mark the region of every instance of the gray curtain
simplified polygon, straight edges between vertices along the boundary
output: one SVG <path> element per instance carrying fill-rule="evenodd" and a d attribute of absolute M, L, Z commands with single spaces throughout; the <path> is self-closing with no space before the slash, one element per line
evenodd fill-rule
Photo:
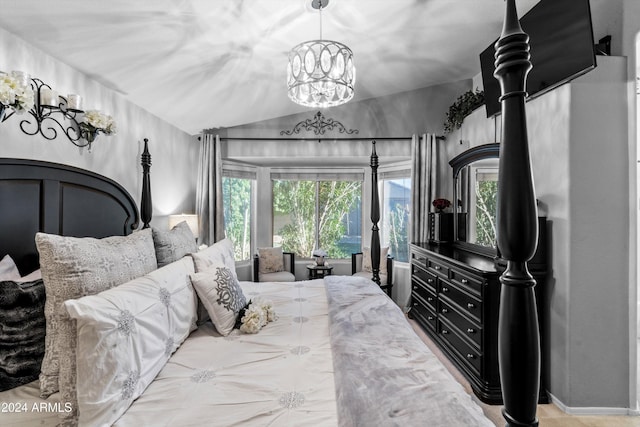
<path fill-rule="evenodd" d="M 429 226 L 428 221 L 428 214 L 432 209 L 432 202 L 436 197 L 437 168 L 438 150 L 436 135 L 429 134 L 425 134 L 419 138 L 414 135 L 412 142 L 412 172 L 411 229 L 411 234 L 410 238 L 411 242 L 427 242 L 429 237 L 428 230 Z"/>
<path fill-rule="evenodd" d="M 198 166 L 198 177 L 196 193 L 196 211 L 199 221 L 199 243 L 209 245 L 225 238 L 222 190 L 222 174 L 221 143 L 218 135 L 202 134 L 201 139 L 200 158 Z"/>

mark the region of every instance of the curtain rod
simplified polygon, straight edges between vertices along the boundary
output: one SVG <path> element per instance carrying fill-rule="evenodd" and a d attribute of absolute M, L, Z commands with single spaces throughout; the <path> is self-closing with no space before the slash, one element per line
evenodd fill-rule
<path fill-rule="evenodd" d="M 242 141 L 319 141 L 317 142 L 326 141 L 369 141 L 374 140 L 378 141 L 389 140 L 410 140 L 414 137 L 381 137 L 377 138 L 373 137 L 369 138 L 365 137 L 353 137 L 331 138 L 325 137 L 311 138 L 305 137 L 299 138 L 257 137 L 220 137 L 221 141 L 241 140 Z M 447 137 L 437 135 L 436 140 L 445 140 Z M 201 140 L 201 136 L 198 136 L 198 140 Z"/>

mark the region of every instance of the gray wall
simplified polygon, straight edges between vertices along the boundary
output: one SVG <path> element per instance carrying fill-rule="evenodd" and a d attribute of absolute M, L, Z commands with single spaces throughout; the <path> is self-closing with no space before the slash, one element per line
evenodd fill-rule
<path fill-rule="evenodd" d="M 626 57 L 601 57 L 595 70 L 527 103 L 528 133 L 536 192 L 540 214 L 548 217 L 550 236 L 550 279 L 546 287 L 549 311 L 549 327 L 546 332 L 550 341 L 550 391 L 560 405 L 570 410 L 578 407 L 625 408 L 629 405 L 630 352 L 628 335 L 629 323 L 628 301 L 629 296 L 628 225 L 628 173 L 634 162 L 629 161 L 627 150 Z M 466 119 L 461 129 L 450 136 L 446 149 L 449 159 L 470 147 L 494 141 L 495 133 L 500 140 L 500 123 L 486 117 L 481 107 Z M 451 177 L 445 176 L 442 180 L 448 188 L 452 188 Z"/>
<path fill-rule="evenodd" d="M 91 150 L 76 147 L 64 136 L 59 135 L 56 139 L 50 141 L 39 135 L 31 136 L 25 134 L 19 129 L 20 115 L 15 115 L 0 124 L 0 156 L 5 157 L 43 160 L 75 166 L 104 175 L 120 183 L 139 201 L 142 185 L 140 157 L 143 147 L 143 139 L 148 137 L 153 165 L 151 169 L 154 216 L 153 225 L 163 228 L 167 227 L 167 215 L 174 213 L 193 213 L 195 208 L 195 189 L 198 146 L 193 137 L 183 132 L 127 101 L 124 97 L 87 76 L 46 54 L 0 28 L 0 66 L 3 71 L 22 70 L 44 81 L 64 96 L 68 93 L 77 93 L 84 97 L 85 109 L 99 109 L 112 115 L 117 123 L 117 134 L 110 136 L 100 135 L 93 144 Z"/>

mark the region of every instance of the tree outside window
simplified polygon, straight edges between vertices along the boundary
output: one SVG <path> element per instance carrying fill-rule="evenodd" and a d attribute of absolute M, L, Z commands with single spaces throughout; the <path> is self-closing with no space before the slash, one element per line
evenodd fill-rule
<path fill-rule="evenodd" d="M 354 252 L 359 252 L 361 245 L 361 211 L 362 183 L 358 181 L 329 181 L 273 180 L 273 225 L 274 233 L 273 240 L 274 246 L 282 246 L 283 250 L 293 252 L 299 257 L 310 258 L 315 248 L 321 248 L 327 252 L 330 258 L 347 258 Z"/>
<path fill-rule="evenodd" d="M 383 204 L 382 215 L 383 219 L 382 224 L 382 234 L 384 245 L 388 245 L 390 249 L 389 253 L 393 256 L 396 261 L 407 262 L 409 258 L 409 229 L 411 198 L 411 182 L 410 178 L 382 179 L 382 198 Z"/>
<path fill-rule="evenodd" d="M 252 188 L 254 180 L 241 178 L 223 177 L 222 181 L 223 191 L 223 202 L 225 231 L 226 237 L 230 239 L 233 243 L 235 254 L 235 259 L 238 261 L 251 259 L 251 200 Z"/>

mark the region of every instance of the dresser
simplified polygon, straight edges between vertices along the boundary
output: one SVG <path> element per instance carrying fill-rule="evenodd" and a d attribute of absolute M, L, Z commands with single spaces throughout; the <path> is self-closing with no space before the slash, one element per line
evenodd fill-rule
<path fill-rule="evenodd" d="M 501 267 L 494 262 L 493 258 L 458 248 L 453 245 L 437 245 L 426 243 L 413 243 L 411 247 L 411 265 L 412 299 L 409 317 L 415 319 L 441 350 L 456 366 L 469 382 L 475 394 L 484 402 L 491 404 L 502 404 L 502 399 L 498 365 L 498 322 Z M 540 395 L 539 403 L 547 403 L 545 362 L 543 356 Z M 541 270 L 531 271 L 537 281 L 536 294 L 544 283 L 545 276 Z"/>

